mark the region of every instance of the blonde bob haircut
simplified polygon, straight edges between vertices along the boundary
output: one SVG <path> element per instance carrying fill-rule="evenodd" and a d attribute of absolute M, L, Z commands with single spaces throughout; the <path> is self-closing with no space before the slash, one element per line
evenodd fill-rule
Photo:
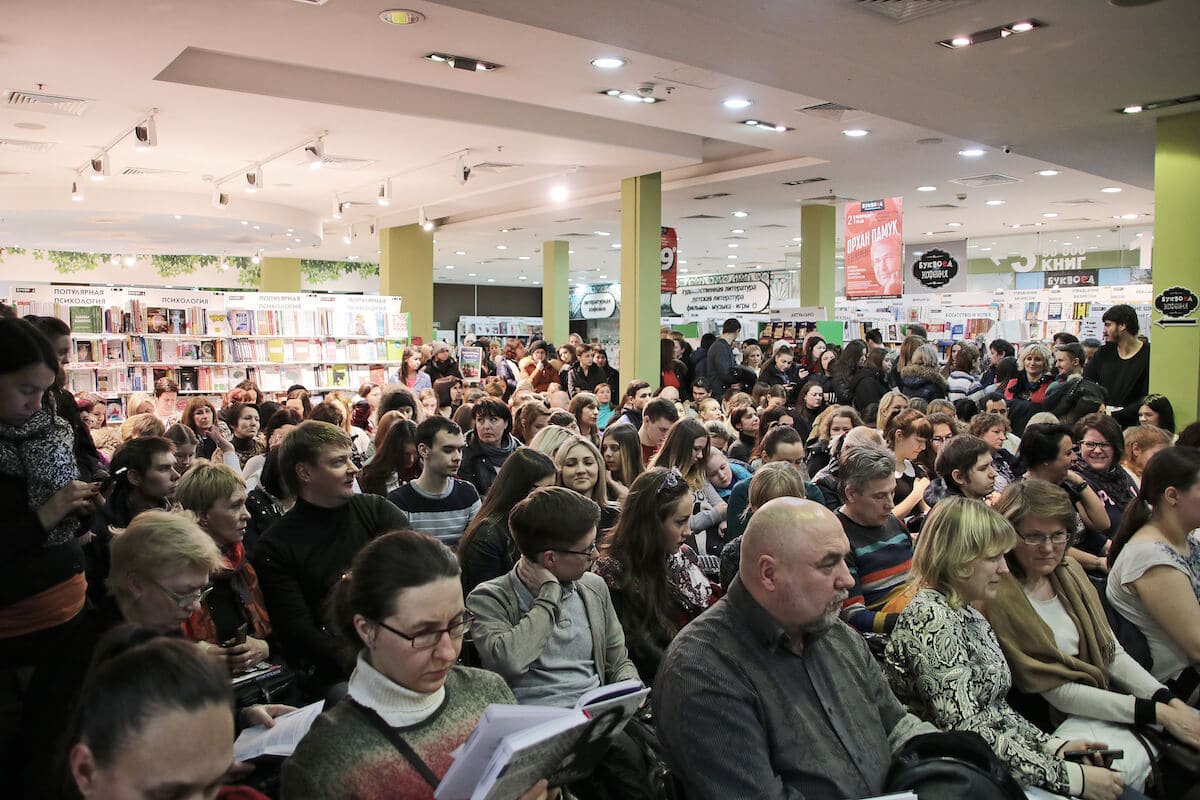
<path fill-rule="evenodd" d="M 115 533 L 110 545 L 111 559 L 110 573 L 106 583 L 110 593 L 118 599 L 129 599 L 130 578 L 159 582 L 186 569 L 196 569 L 211 575 L 222 569 L 225 563 L 213 539 L 201 529 L 190 513 L 153 510 L 139 513 L 123 531 Z"/>
<path fill-rule="evenodd" d="M 128 441 L 135 438 L 152 437 L 163 437 L 166 430 L 165 425 L 151 413 L 139 413 L 129 417 L 120 425 L 120 434 L 123 441 Z"/>
<path fill-rule="evenodd" d="M 576 435 L 569 429 L 555 425 L 547 425 L 533 437 L 528 446 L 554 459 L 559 450 L 566 441 Z"/>
<path fill-rule="evenodd" d="M 1041 357 L 1044 365 L 1045 372 L 1049 372 L 1054 363 L 1051 351 L 1045 345 L 1038 342 L 1032 342 L 1021 349 L 1018 365 L 1021 371 L 1024 371 L 1024 363 L 1026 358 L 1031 355 L 1036 355 Z"/>
<path fill-rule="evenodd" d="M 608 477 L 606 466 L 602 455 L 598 447 L 588 437 L 576 434 L 570 436 L 560 444 L 555 455 L 553 456 L 558 477 L 559 485 L 563 485 L 562 478 L 562 472 L 565 461 L 571 450 L 576 447 L 584 447 L 594 459 L 597 466 L 597 480 L 590 494 L 589 498 L 602 508 L 607 505 Z"/>
<path fill-rule="evenodd" d="M 952 496 L 938 502 L 924 524 L 913 558 L 913 569 L 920 587 L 933 589 L 943 594 L 952 608 L 960 609 L 966 604 L 957 586 L 973 573 L 973 562 L 980 558 L 991 559 L 1003 555 L 1016 545 L 1018 537 L 1011 523 L 1003 516 L 980 501 L 958 496 Z"/>
<path fill-rule="evenodd" d="M 223 463 L 212 463 L 198 462 L 188 469 L 178 482 L 175 493 L 175 499 L 183 508 L 198 515 L 206 514 L 218 501 L 228 500 L 238 488 L 245 490 L 245 484 L 240 475 L 231 467 Z"/>

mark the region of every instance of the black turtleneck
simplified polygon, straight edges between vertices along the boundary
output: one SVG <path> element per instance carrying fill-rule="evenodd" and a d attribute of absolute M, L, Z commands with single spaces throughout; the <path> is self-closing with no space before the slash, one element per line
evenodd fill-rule
<path fill-rule="evenodd" d="M 258 543 L 252 562 L 257 573 L 274 631 L 292 664 L 315 666 L 322 682 L 331 683 L 347 679 L 349 672 L 336 637 L 325 625 L 325 604 L 330 590 L 348 568 L 359 550 L 379 534 L 409 527 L 408 517 L 384 497 L 357 493 L 345 504 L 337 508 L 321 508 L 301 499 L 268 530 Z"/>

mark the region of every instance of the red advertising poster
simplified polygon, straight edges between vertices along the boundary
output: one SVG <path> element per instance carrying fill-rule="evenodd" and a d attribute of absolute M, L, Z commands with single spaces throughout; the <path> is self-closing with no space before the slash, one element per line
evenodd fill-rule
<path fill-rule="evenodd" d="M 675 293 L 677 286 L 677 234 L 675 228 L 661 227 L 661 272 L 660 293 Z"/>
<path fill-rule="evenodd" d="M 844 264 L 846 280 L 845 296 L 850 299 L 900 297 L 902 293 L 904 266 L 902 232 L 902 197 L 847 203 L 845 211 L 845 247 Z"/>

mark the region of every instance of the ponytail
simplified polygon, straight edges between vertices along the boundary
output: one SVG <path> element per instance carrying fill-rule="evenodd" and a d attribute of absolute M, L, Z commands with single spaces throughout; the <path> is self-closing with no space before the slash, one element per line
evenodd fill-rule
<path fill-rule="evenodd" d="M 1152 510 L 1150 505 L 1145 498 L 1144 489 L 1139 489 L 1135 497 L 1126 507 L 1116 534 L 1113 536 L 1107 558 L 1109 569 L 1114 565 L 1120 552 L 1134 534 L 1150 521 Z"/>

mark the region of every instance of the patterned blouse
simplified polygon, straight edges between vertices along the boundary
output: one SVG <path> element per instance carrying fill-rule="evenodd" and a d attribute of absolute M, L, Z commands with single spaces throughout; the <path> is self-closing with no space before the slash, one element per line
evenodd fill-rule
<path fill-rule="evenodd" d="M 1057 743 L 1012 709 L 1005 699 L 1011 688 L 1011 672 L 992 628 L 975 608 L 953 609 L 942 593 L 927 588 L 920 591 L 899 618 L 885 651 L 885 670 L 895 694 L 914 714 L 944 730 L 962 730 L 978 732 L 1023 785 L 1037 786 L 1062 795 L 1070 794 L 1069 765 L 1052 755 Z"/>

